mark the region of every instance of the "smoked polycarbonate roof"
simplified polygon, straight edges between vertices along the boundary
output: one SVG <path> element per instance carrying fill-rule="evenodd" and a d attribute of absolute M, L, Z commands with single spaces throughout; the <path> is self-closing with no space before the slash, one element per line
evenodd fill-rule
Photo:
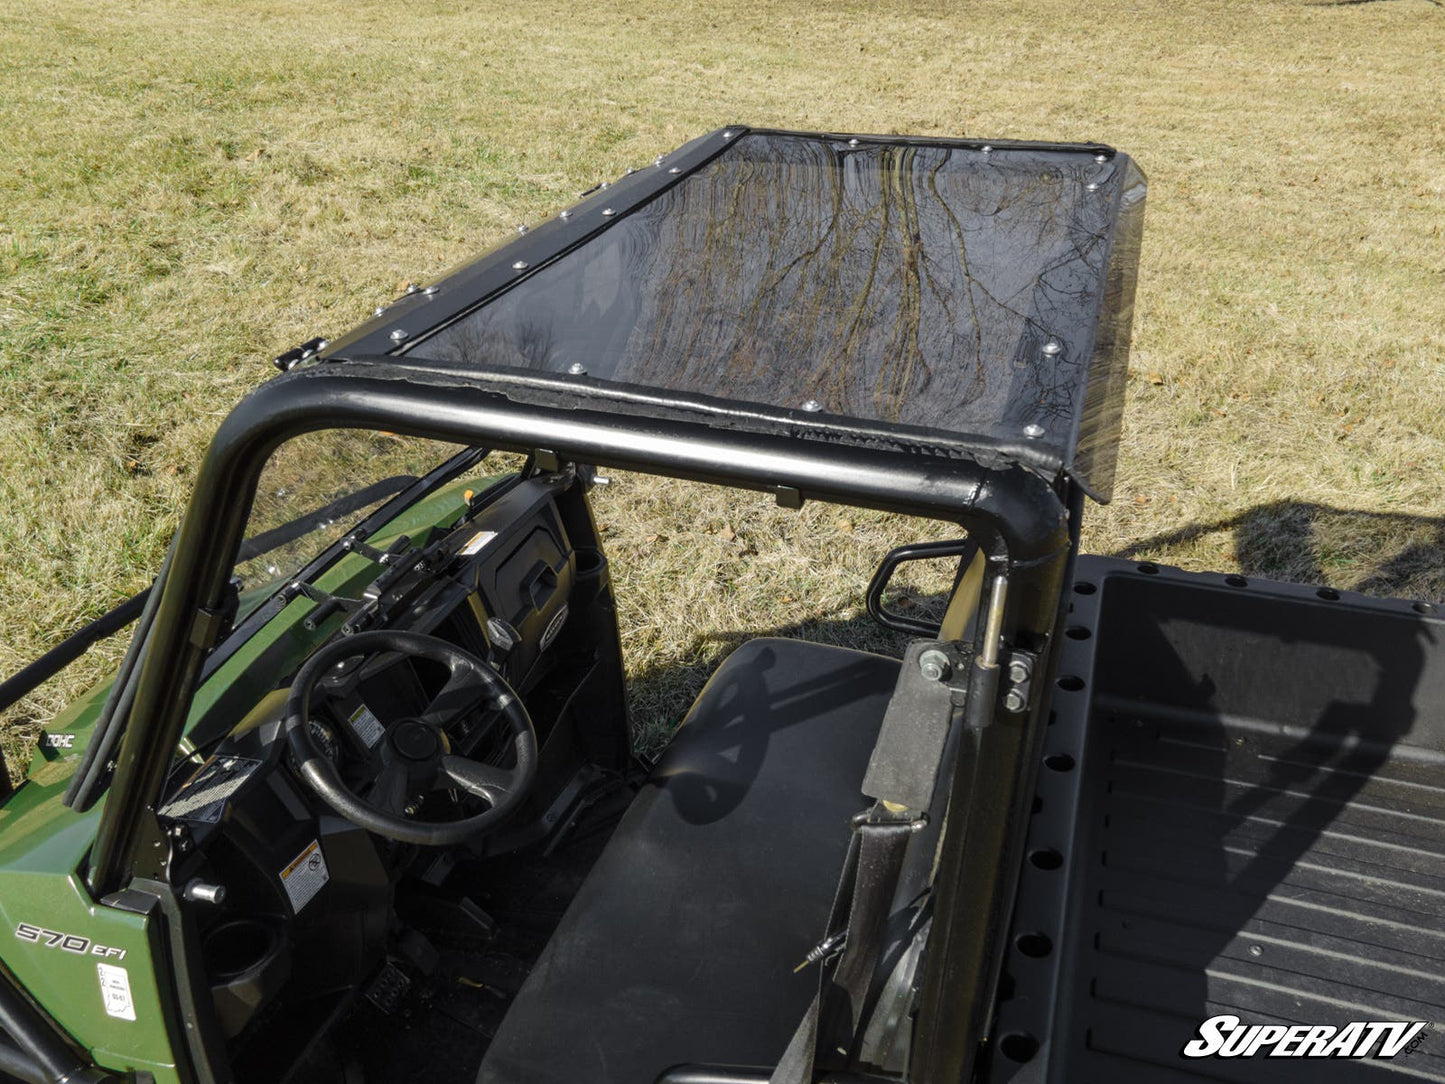
<path fill-rule="evenodd" d="M 687 168 L 656 164 L 652 189 L 617 184 L 548 225 L 553 251 L 522 238 L 495 255 L 531 254 L 511 262 L 513 280 L 406 347 L 410 355 L 479 367 L 553 374 L 709 399 L 902 432 L 952 445 L 1015 449 L 1025 461 L 1052 460 L 1102 498 L 1112 485 L 1144 194 L 1143 177 L 1126 156 L 1101 147 L 935 142 L 732 129 L 683 148 Z"/>

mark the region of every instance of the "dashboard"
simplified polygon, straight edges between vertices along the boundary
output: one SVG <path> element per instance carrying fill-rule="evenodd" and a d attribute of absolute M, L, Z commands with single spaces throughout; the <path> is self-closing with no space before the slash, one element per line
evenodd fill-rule
<path fill-rule="evenodd" d="M 516 481 L 425 541 L 424 557 L 400 576 L 385 565 L 360 601 L 371 601 L 372 627 L 426 634 L 487 663 L 524 703 L 535 730 L 538 770 L 522 805 L 497 829 L 445 848 L 397 842 L 338 815 L 309 787 L 285 734 L 286 703 L 296 664 L 264 677 L 282 659 L 304 658 L 349 633 L 356 606 L 310 632 L 298 621 L 256 653 L 248 674 L 230 684 L 249 689 L 250 702 L 236 723 L 198 724 L 189 736 L 195 753 L 177 765 L 159 813 L 174 846 L 171 881 L 181 899 L 186 935 L 203 972 L 191 985 L 208 987 L 212 1018 L 201 1022 L 237 1069 L 238 1079 L 276 1079 L 357 995 L 374 993 L 397 929 L 398 890 L 409 882 L 439 887 L 456 865 L 535 844 L 566 819 L 588 772 L 622 769 L 629 756 L 620 658 L 609 578 L 580 479 L 568 472 Z M 414 719 L 450 688 L 447 668 L 427 659 L 385 651 L 344 657 L 315 681 L 307 725 L 311 741 L 353 793 L 365 795 L 377 786 L 399 722 Z M 447 754 L 505 767 L 510 743 L 497 702 L 483 698 L 450 716 L 440 737 Z M 465 817 L 479 801 L 460 789 L 408 794 L 397 810 L 404 817 L 443 822 Z"/>

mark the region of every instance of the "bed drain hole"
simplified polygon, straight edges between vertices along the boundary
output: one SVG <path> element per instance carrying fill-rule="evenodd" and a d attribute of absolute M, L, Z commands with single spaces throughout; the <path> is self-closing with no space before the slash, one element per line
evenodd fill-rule
<path fill-rule="evenodd" d="M 1248 582 L 1245 577 L 1238 575 L 1229 575 L 1224 578 L 1224 582 L 1229 586 L 1242 588 L 1247 586 Z"/>
<path fill-rule="evenodd" d="M 1329 601 L 1335 601 L 1339 600 L 1340 596 L 1338 592 L 1329 588 L 1319 588 L 1316 593 L 1319 598 Z"/>
<path fill-rule="evenodd" d="M 1043 870 L 1057 870 L 1062 864 L 1063 858 L 1059 851 L 1052 848 L 1044 848 L 1032 852 L 1029 857 L 1032 864 L 1037 868 Z"/>
<path fill-rule="evenodd" d="M 1058 679 L 1058 687 L 1066 691 L 1080 691 L 1085 687 L 1085 683 L 1083 679 L 1075 675 L 1066 675 Z"/>
<path fill-rule="evenodd" d="M 1091 633 L 1088 628 L 1081 626 L 1071 626 L 1066 629 L 1066 636 L 1073 640 L 1082 641 L 1090 638 Z"/>
<path fill-rule="evenodd" d="M 1027 1063 L 1038 1053 L 1039 1043 L 1033 1036 L 1023 1033 L 1012 1033 L 1004 1036 L 1000 1042 L 1000 1049 L 1006 1058 L 1017 1063 Z"/>
<path fill-rule="evenodd" d="M 1044 761 L 1045 765 L 1054 771 L 1065 772 L 1071 770 L 1074 766 L 1075 762 L 1073 757 L 1066 753 L 1056 753 L 1046 757 Z"/>
<path fill-rule="evenodd" d="M 1052 949 L 1052 943 L 1050 938 L 1041 932 L 1031 932 L 1020 935 L 1016 941 L 1016 946 L 1021 953 L 1032 958 L 1043 958 L 1048 956 Z"/>
<path fill-rule="evenodd" d="M 1083 595 L 1090 595 L 1096 592 L 1096 587 L 1092 582 L 1084 581 L 1079 581 L 1074 584 L 1073 590 L 1077 593 Z"/>

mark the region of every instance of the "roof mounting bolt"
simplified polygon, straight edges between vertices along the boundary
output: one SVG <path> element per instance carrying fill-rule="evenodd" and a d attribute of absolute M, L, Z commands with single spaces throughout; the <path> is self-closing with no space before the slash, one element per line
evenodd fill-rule
<path fill-rule="evenodd" d="M 1027 706 L 1027 699 L 1018 688 L 1010 688 L 1004 696 L 1004 709 L 1011 713 L 1019 713 L 1024 711 Z"/>
<path fill-rule="evenodd" d="M 604 190 L 610 188 L 610 182 L 603 180 L 599 185 L 599 190 Z"/>
<path fill-rule="evenodd" d="M 654 160 L 654 164 L 660 166 L 666 158 L 666 153 L 662 154 L 658 154 Z"/>
<path fill-rule="evenodd" d="M 1030 439 L 1038 439 L 1044 436 L 1046 431 L 1043 427 L 1035 423 L 1030 423 L 1023 428 L 1023 432 L 1026 437 Z"/>
<path fill-rule="evenodd" d="M 383 315 L 386 310 L 385 306 L 377 306 L 373 311 L 373 315 L 378 317 Z"/>
<path fill-rule="evenodd" d="M 573 362 L 568 368 L 567 373 L 574 376 L 581 376 L 587 374 L 587 369 L 581 362 Z"/>
<path fill-rule="evenodd" d="M 408 295 L 414 294 L 420 291 L 420 286 L 414 282 L 409 282 L 406 287 L 405 292 Z"/>
<path fill-rule="evenodd" d="M 951 674 L 951 661 L 945 652 L 936 648 L 930 648 L 920 654 L 918 662 L 921 675 L 927 680 L 937 682 L 946 680 Z"/>
<path fill-rule="evenodd" d="M 625 175 L 629 176 L 635 173 L 636 169 L 632 167 L 628 167 L 625 171 Z"/>
<path fill-rule="evenodd" d="M 724 130 L 722 134 L 722 138 L 727 139 L 731 139 L 734 135 L 733 131 L 729 130 Z"/>
<path fill-rule="evenodd" d="M 1057 357 L 1062 351 L 1062 344 L 1056 339 L 1050 338 L 1041 348 L 1041 353 L 1047 357 Z"/>
<path fill-rule="evenodd" d="M 1099 164 L 1105 164 L 1108 160 L 1108 155 L 1101 153 L 1094 155 L 1094 161 Z"/>
<path fill-rule="evenodd" d="M 680 173 L 681 171 L 679 167 L 674 166 L 669 168 L 668 173 L 675 175 Z"/>
<path fill-rule="evenodd" d="M 613 208 L 609 207 L 603 209 L 602 214 L 605 217 L 610 217 L 614 216 L 616 212 Z"/>
<path fill-rule="evenodd" d="M 409 337 L 409 333 L 405 329 L 398 328 L 391 331 L 390 335 L 391 341 L 400 342 L 405 340 Z"/>
<path fill-rule="evenodd" d="M 1084 186 L 1086 191 L 1093 192 L 1098 191 L 1100 185 L 1096 182 L 1090 182 Z"/>
<path fill-rule="evenodd" d="M 521 260 L 517 260 L 512 265 L 513 270 L 518 271 L 525 271 L 530 266 L 527 261 Z"/>
<path fill-rule="evenodd" d="M 529 227 L 524 223 L 520 223 L 516 225 L 516 232 L 519 234 L 525 234 L 529 231 Z"/>
<path fill-rule="evenodd" d="M 851 147 L 855 147 L 859 146 L 859 140 L 855 137 L 848 139 L 848 145 Z"/>
<path fill-rule="evenodd" d="M 439 288 L 434 284 L 425 287 L 422 291 L 424 295 L 431 296 L 435 295 Z"/>
<path fill-rule="evenodd" d="M 1014 684 L 1021 684 L 1031 679 L 1032 670 L 1028 663 L 1022 659 L 1016 658 L 1009 663 L 1008 672 L 1008 680 Z"/>
<path fill-rule="evenodd" d="M 981 153 L 986 154 L 984 155 L 991 154 L 994 148 L 990 145 L 985 144 L 981 149 Z"/>
<path fill-rule="evenodd" d="M 317 341 L 316 350 L 318 352 L 327 349 L 330 345 L 330 340 L 323 338 Z"/>
<path fill-rule="evenodd" d="M 822 412 L 823 406 L 818 400 L 810 399 L 803 403 L 801 409 L 807 412 Z"/>

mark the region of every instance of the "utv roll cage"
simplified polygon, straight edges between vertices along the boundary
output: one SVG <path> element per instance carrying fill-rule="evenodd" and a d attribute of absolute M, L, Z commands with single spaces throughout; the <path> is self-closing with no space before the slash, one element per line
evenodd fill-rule
<path fill-rule="evenodd" d="M 1143 178 L 1127 157 L 1106 147 L 809 135 L 736 128 L 721 129 L 594 193 L 577 206 L 436 285 L 409 294 L 343 341 L 311 344 L 280 359 L 287 371 L 251 394 L 224 420 L 206 456 L 145 632 L 139 678 L 86 879 L 97 897 L 122 889 L 131 878 L 163 878 L 169 845 L 155 811 L 206 655 L 229 628 L 228 582 L 264 462 L 281 443 L 304 432 L 335 427 L 375 429 L 529 454 L 541 468 L 593 463 L 772 493 L 784 507 L 816 499 L 958 522 L 978 546 L 971 573 L 980 601 L 971 666 L 958 680 L 968 706 L 936 882 L 938 898 L 915 1041 L 930 1061 L 913 1067 L 920 1082 L 963 1079 L 988 1018 L 1013 903 L 1044 725 L 1037 696 L 1018 711 L 1003 707 L 999 645 L 1004 642 L 1046 661 L 1061 630 L 1061 589 L 1077 549 L 1079 513 L 1087 493 L 1106 500 L 1112 479 L 1143 207 Z M 659 367 L 641 375 L 601 359 L 590 365 L 516 349 L 505 328 L 465 337 L 490 314 L 552 306 L 568 320 L 557 291 L 612 235 L 663 260 L 667 226 L 690 196 L 719 181 L 733 186 L 778 163 L 787 186 L 765 213 L 783 221 L 819 202 L 810 163 L 826 162 L 835 182 L 833 220 L 874 222 L 887 245 L 978 247 L 976 263 L 924 271 L 911 325 L 968 362 L 963 385 L 937 374 L 870 375 L 870 388 L 850 387 L 834 353 L 807 342 L 767 366 Z M 857 211 L 857 181 L 884 173 L 915 187 Z M 1022 260 L 1028 269 L 1008 297 L 986 270 Z M 1001 246 L 981 226 L 1010 216 L 1018 227 Z M 781 382 L 772 393 L 748 384 L 761 368 Z M 930 326 L 946 312 L 955 319 L 938 337 Z M 696 269 L 674 265 L 657 272 L 682 278 Z M 802 400 L 796 387 L 820 389 Z"/>

